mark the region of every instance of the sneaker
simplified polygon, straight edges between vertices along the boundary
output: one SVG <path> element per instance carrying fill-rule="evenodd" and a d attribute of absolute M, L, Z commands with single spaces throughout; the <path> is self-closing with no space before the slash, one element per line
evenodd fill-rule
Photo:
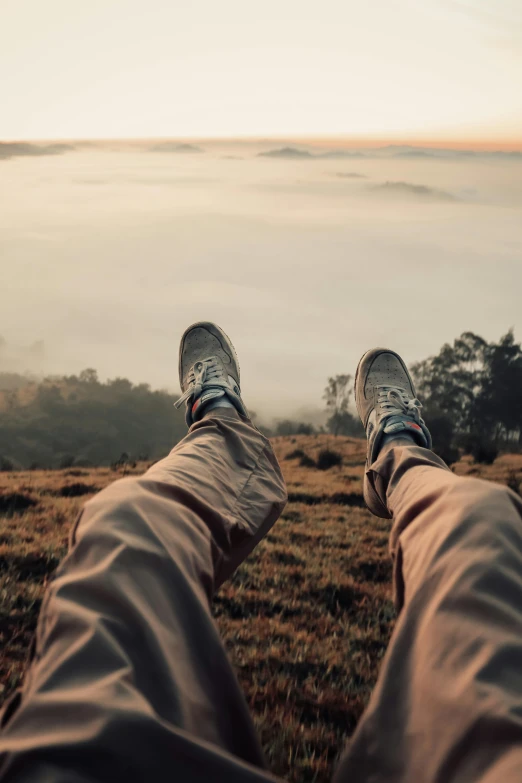
<path fill-rule="evenodd" d="M 188 428 L 201 418 L 208 404 L 221 398 L 227 399 L 241 415 L 248 416 L 240 395 L 240 373 L 238 360 L 232 343 L 228 337 L 216 324 L 209 322 L 198 322 L 187 328 L 181 339 L 179 353 L 179 378 L 182 394 L 175 404 L 176 409 L 186 402 L 186 420 Z"/>
<path fill-rule="evenodd" d="M 355 400 L 358 412 L 366 432 L 368 443 L 366 470 L 372 465 L 377 457 L 385 435 L 409 434 L 417 444 L 431 450 L 432 444 L 431 436 L 420 413 L 422 407 L 417 397 L 412 379 L 401 357 L 393 351 L 377 348 L 366 352 L 361 359 L 357 368 L 355 380 Z M 388 519 L 391 515 L 369 482 L 365 473 L 363 493 L 368 508 L 377 516 Z"/>

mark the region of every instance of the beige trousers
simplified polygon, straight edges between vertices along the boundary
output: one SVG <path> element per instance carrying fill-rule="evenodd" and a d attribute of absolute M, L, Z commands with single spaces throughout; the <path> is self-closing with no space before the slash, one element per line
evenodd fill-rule
<path fill-rule="evenodd" d="M 275 522 L 286 502 L 286 488 L 268 440 L 233 410 L 219 408 L 191 428 L 189 435 L 164 459 L 139 478 L 120 479 L 85 504 L 72 536 L 72 546 L 46 595 L 39 620 L 34 655 L 22 692 L 4 710 L 0 739 L 0 780 L 46 783 L 201 782 L 251 783 L 271 780 L 247 706 L 211 616 L 209 602 L 215 588 L 228 577 Z M 335 775 L 336 783 L 375 783 L 383 781 L 512 783 L 522 778 L 522 502 L 505 488 L 473 479 L 456 478 L 432 452 L 409 446 L 388 450 L 372 467 L 370 477 L 394 514 L 392 548 L 395 558 L 395 592 L 401 612 L 372 700 Z"/>

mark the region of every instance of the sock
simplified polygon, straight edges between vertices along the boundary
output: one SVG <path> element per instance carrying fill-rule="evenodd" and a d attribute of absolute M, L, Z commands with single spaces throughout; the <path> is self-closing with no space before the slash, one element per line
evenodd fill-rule
<path fill-rule="evenodd" d="M 205 405 L 203 409 L 202 416 L 203 417 L 216 408 L 231 408 L 235 410 L 235 406 L 225 397 L 221 397 L 221 398 L 213 400 Z"/>
<path fill-rule="evenodd" d="M 393 433 L 385 434 L 381 442 L 379 451 L 381 451 L 385 448 L 396 446 L 418 445 L 414 437 L 402 430 L 400 433 Z"/>

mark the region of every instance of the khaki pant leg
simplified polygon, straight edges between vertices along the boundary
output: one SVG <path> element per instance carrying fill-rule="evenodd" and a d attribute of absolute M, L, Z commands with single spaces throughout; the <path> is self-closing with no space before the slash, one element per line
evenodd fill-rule
<path fill-rule="evenodd" d="M 286 502 L 286 488 L 269 442 L 250 423 L 231 410 L 218 409 L 197 424 L 171 454 L 140 477 L 120 479 L 86 503 L 73 535 L 72 548 L 46 595 L 37 630 L 36 653 L 19 701 L 11 702 L 3 716 L 5 726 L 0 736 L 1 780 L 63 783 L 128 781 L 183 782 L 205 781 L 258 782 L 271 780 L 249 712 L 210 612 L 209 602 L 216 586 L 227 577 L 275 522 Z"/>
<path fill-rule="evenodd" d="M 400 614 L 372 699 L 335 776 L 335 781 L 425 783 L 514 783 L 522 780 L 522 500 L 507 488 L 481 480 L 457 477 L 432 453 L 418 446 L 389 449 L 372 467 L 370 477 L 394 517 L 391 546 L 395 562 L 395 595 Z"/>

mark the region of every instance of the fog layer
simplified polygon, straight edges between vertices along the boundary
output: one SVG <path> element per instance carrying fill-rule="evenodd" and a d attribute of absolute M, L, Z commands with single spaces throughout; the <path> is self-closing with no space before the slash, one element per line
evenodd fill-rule
<path fill-rule="evenodd" d="M 196 143 L 193 147 L 154 143 L 145 146 L 53 148 L 50 155 L 13 151 L 0 162 L 0 228 L 2 369 L 71 374 L 94 366 L 102 378 L 123 376 L 159 387 L 177 388 L 177 348 L 185 326 L 199 319 L 216 320 L 233 339 L 240 358 L 245 402 L 264 416 L 287 416 L 302 408 L 318 407 L 328 375 L 354 371 L 361 353 L 374 345 L 392 346 L 409 362 L 425 357 L 466 329 L 493 340 L 513 326 L 522 338 L 520 296 L 522 281 L 522 162 L 519 155 L 413 154 L 409 148 L 343 157 L 335 149 L 307 150 L 303 144 L 279 146 L 311 153 L 259 156 L 277 145 Z"/>

